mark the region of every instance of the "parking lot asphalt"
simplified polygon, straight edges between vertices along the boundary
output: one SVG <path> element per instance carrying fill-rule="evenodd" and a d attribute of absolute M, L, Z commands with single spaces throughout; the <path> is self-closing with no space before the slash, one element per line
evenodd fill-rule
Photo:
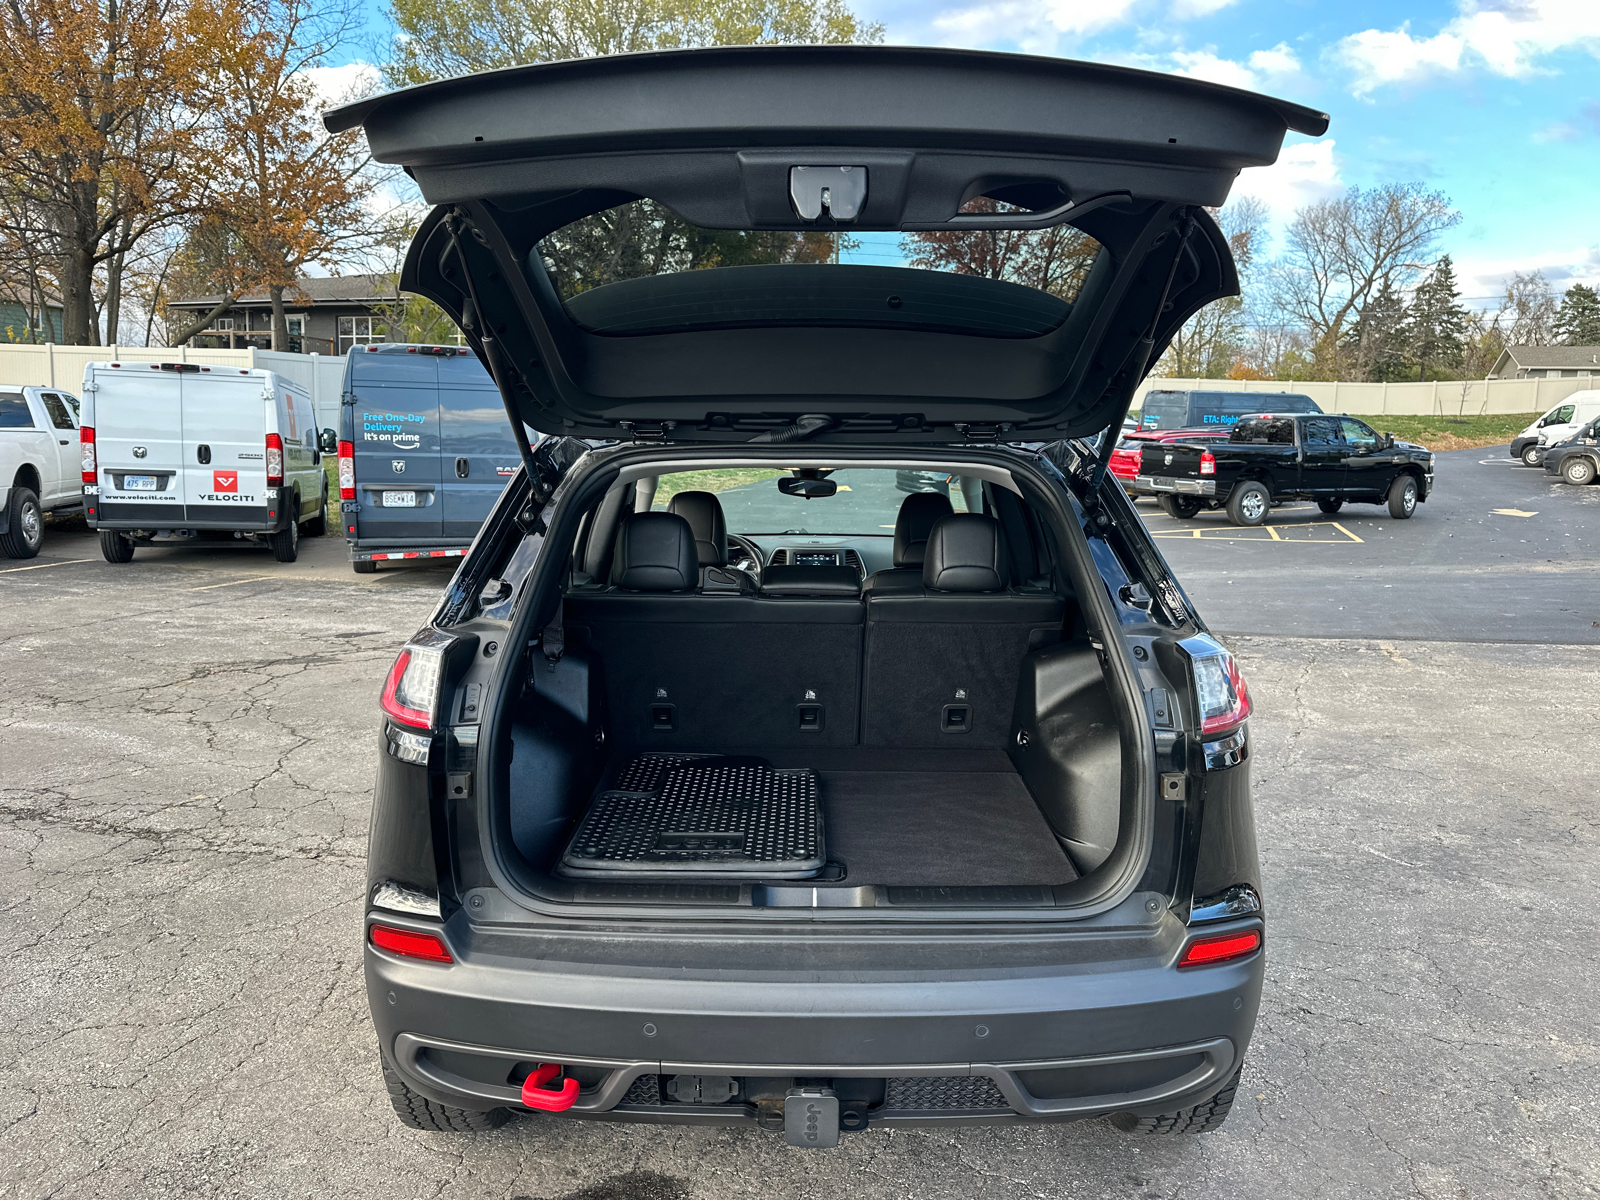
<path fill-rule="evenodd" d="M 382 1090 L 360 973 L 363 858 L 379 685 L 401 640 L 427 618 L 449 569 L 431 565 L 353 576 L 338 538 L 307 544 L 300 563 L 282 566 L 260 551 L 142 550 L 127 567 L 104 564 L 91 536 L 62 532 L 32 564 L 0 564 L 0 1118 L 0 1191 L 15 1196 L 417 1197 L 672 1200 L 772 1195 L 885 1197 L 1575 1197 L 1600 1195 L 1600 1136 L 1594 1118 L 1600 1060 L 1591 977 L 1600 934 L 1599 836 L 1586 756 L 1561 733 L 1586 734 L 1600 650 L 1578 637 L 1527 640 L 1530 613 L 1493 622 L 1471 590 L 1487 555 L 1516 556 L 1517 529 L 1538 530 L 1551 558 L 1567 525 L 1508 525 L 1440 504 L 1372 538 L 1342 514 L 1371 557 L 1346 560 L 1346 581 L 1423 558 L 1456 583 L 1426 593 L 1439 626 L 1482 634 L 1407 636 L 1420 598 L 1357 610 L 1345 637 L 1295 637 L 1274 626 L 1293 600 L 1283 574 L 1339 571 L 1288 558 L 1284 543 L 1163 539 L 1161 544 L 1215 626 L 1230 633 L 1255 697 L 1253 774 L 1270 921 L 1267 987 L 1238 1105 L 1220 1133 L 1182 1140 L 1135 1139 L 1105 1125 L 865 1131 L 832 1153 L 789 1150 L 775 1135 L 523 1118 L 494 1133 L 461 1138 L 408 1131 L 395 1123 Z M 1576 607 L 1593 602 L 1594 515 L 1590 494 L 1550 496 L 1589 523 L 1535 597 Z M 1477 549 L 1437 546 L 1442 531 Z"/>
<path fill-rule="evenodd" d="M 1592 585 L 1600 570 L 1600 486 L 1574 487 L 1539 469 L 1520 466 L 1502 447 L 1438 453 L 1434 491 L 1409 521 L 1391 519 L 1385 506 L 1349 503 L 1335 516 L 1324 516 L 1313 503 L 1289 503 L 1274 509 L 1263 528 L 1234 527 L 1222 511 L 1208 511 L 1189 521 L 1170 518 L 1149 499 L 1136 504 L 1159 546 L 1210 625 L 1220 631 L 1320 637 L 1375 637 L 1600 644 L 1600 591 Z"/>

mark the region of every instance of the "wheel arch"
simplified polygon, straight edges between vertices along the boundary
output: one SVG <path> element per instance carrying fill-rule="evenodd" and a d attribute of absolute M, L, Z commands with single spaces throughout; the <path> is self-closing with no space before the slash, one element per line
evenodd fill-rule
<path fill-rule="evenodd" d="M 26 487 L 33 491 L 36 496 L 42 497 L 42 477 L 36 465 L 25 460 L 17 469 L 11 482 L 10 487 Z"/>

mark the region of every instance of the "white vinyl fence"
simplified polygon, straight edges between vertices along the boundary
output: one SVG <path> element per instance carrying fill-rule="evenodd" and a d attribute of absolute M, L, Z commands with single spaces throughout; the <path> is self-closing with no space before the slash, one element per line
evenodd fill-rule
<path fill-rule="evenodd" d="M 1145 391 L 1162 388 L 1257 392 L 1267 395 L 1290 392 L 1310 395 L 1324 411 L 1364 415 L 1462 415 L 1544 412 L 1574 392 L 1600 386 L 1600 376 L 1560 379 L 1488 380 L 1397 383 L 1292 382 L 1154 378 L 1146 380 L 1133 400 L 1137 410 Z M 75 393 L 81 385 L 85 363 L 92 361 L 180 361 L 275 370 L 310 389 L 319 426 L 337 429 L 345 356 L 333 357 L 247 349 L 88 347 L 0 343 L 0 386 L 37 385 L 59 387 Z"/>
<path fill-rule="evenodd" d="M 18 344 L 0 342 L 0 386 L 53 386 L 78 395 L 87 363 L 97 361 L 155 362 L 189 362 L 243 368 L 265 368 L 279 373 L 310 390 L 319 428 L 339 429 L 339 411 L 346 358 L 248 349 L 209 349 L 105 346 L 97 347 Z"/>
<path fill-rule="evenodd" d="M 1146 390 L 1185 389 L 1263 393 L 1265 397 L 1275 393 L 1297 393 L 1310 396 L 1325 412 L 1358 415 L 1425 415 L 1464 416 L 1544 412 L 1575 392 L 1600 387 L 1600 376 L 1574 378 L 1449 381 L 1418 383 L 1375 383 L 1244 381 L 1209 379 L 1147 379 L 1137 393 L 1132 406 L 1137 410 Z"/>

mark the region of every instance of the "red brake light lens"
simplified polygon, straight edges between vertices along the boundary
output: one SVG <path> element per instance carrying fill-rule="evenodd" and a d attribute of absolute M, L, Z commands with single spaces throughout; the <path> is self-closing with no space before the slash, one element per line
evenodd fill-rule
<path fill-rule="evenodd" d="M 442 939 L 434 935 L 374 924 L 369 929 L 369 939 L 375 947 L 400 956 L 445 964 L 453 964 L 453 959 Z"/>
<path fill-rule="evenodd" d="M 342 500 L 355 500 L 355 477 L 353 457 L 353 443 L 349 441 L 340 441 L 338 445 L 338 456 L 337 467 L 340 496 Z"/>
<path fill-rule="evenodd" d="M 276 433 L 267 433 L 266 438 L 266 470 L 268 487 L 281 487 L 283 483 L 284 467 L 284 449 L 281 437 Z"/>
<path fill-rule="evenodd" d="M 1201 455 L 1199 467 L 1199 474 L 1203 476 L 1216 475 L 1216 458 L 1210 450 L 1204 450 Z"/>
<path fill-rule="evenodd" d="M 1212 964 L 1238 959 L 1254 953 L 1261 947 L 1262 939 L 1259 929 L 1199 939 L 1189 944 L 1177 965 L 1181 968 Z"/>
<path fill-rule="evenodd" d="M 89 426 L 80 426 L 80 433 L 82 482 L 86 484 L 94 484 L 97 480 L 97 464 L 95 434 L 94 428 Z"/>
<path fill-rule="evenodd" d="M 441 651 L 425 647 L 408 646 L 400 652 L 387 678 L 380 700 L 381 710 L 398 723 L 420 729 L 431 729 L 442 676 L 443 656 Z"/>
<path fill-rule="evenodd" d="M 1241 724 L 1250 716 L 1253 708 L 1247 686 L 1231 653 L 1206 634 L 1184 641 L 1184 649 L 1189 653 L 1201 721 L 1201 734 L 1209 736 L 1224 732 Z"/>

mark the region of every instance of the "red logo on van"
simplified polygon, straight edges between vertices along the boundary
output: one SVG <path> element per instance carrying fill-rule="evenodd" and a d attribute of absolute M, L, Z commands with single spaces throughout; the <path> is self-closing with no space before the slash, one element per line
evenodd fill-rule
<path fill-rule="evenodd" d="M 236 471 L 213 471 L 214 491 L 220 493 L 238 493 L 238 475 Z"/>

